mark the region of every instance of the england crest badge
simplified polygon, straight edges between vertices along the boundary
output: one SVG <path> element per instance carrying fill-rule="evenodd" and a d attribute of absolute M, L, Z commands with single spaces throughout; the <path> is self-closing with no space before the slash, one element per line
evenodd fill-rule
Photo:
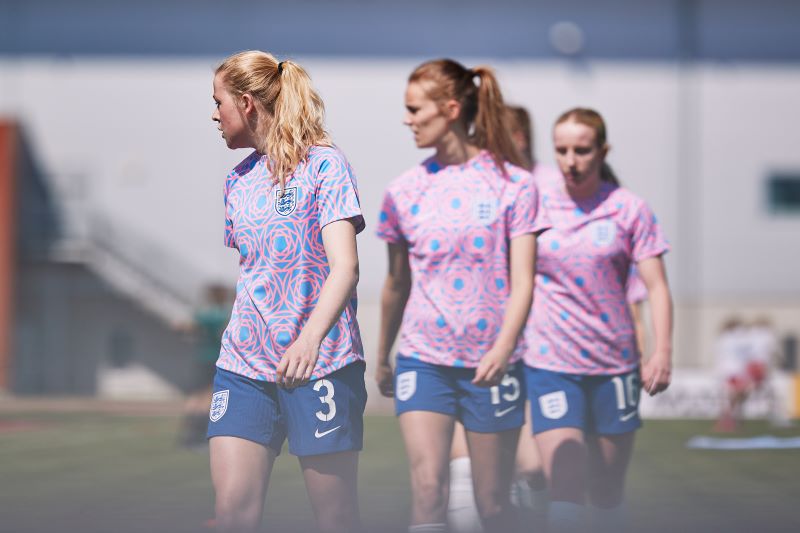
<path fill-rule="evenodd" d="M 473 217 L 476 222 L 483 225 L 488 225 L 497 220 L 499 204 L 498 200 L 493 198 L 478 198 L 473 203 Z"/>
<path fill-rule="evenodd" d="M 599 220 L 591 223 L 590 228 L 594 245 L 598 247 L 607 247 L 614 243 L 617 232 L 616 224 L 610 220 Z"/>
<path fill-rule="evenodd" d="M 398 401 L 406 401 L 412 397 L 416 390 L 416 385 L 417 371 L 407 371 L 398 375 L 395 394 Z"/>
<path fill-rule="evenodd" d="M 539 396 L 539 403 L 542 415 L 547 418 L 555 420 L 561 418 L 567 414 L 568 410 L 568 404 L 566 395 L 564 391 L 558 391 Z"/>
<path fill-rule="evenodd" d="M 229 390 L 223 390 L 213 394 L 211 404 L 209 417 L 211 422 L 217 422 L 223 417 L 227 409 L 229 396 Z"/>
<path fill-rule="evenodd" d="M 297 187 L 285 188 L 282 196 L 280 189 L 276 189 L 275 194 L 275 210 L 279 215 L 286 216 L 290 215 L 296 208 L 297 204 Z"/>

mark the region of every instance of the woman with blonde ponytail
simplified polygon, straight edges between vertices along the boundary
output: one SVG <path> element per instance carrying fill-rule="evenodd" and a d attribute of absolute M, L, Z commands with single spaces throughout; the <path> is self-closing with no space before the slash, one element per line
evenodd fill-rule
<path fill-rule="evenodd" d="M 389 268 L 382 295 L 382 312 L 376 378 L 382 395 L 393 396 L 411 467 L 412 501 L 411 532 L 446 531 L 450 444 L 456 419 L 466 428 L 475 486 L 475 498 L 484 530 L 508 532 L 518 529 L 508 500 L 516 445 L 524 410 L 521 367 L 518 363 L 523 347 L 516 344 L 531 306 L 537 234 L 547 228 L 547 221 L 537 213 L 538 193 L 508 130 L 502 95 L 493 72 L 487 67 L 468 69 L 453 60 L 442 59 L 421 64 L 409 77 L 405 98 L 407 124 L 419 148 L 434 148 L 434 155 L 394 180 L 387 189 L 380 214 L 378 236 L 388 242 Z M 401 330 L 394 375 L 390 361 L 391 346 Z"/>
<path fill-rule="evenodd" d="M 219 532 L 259 531 L 270 472 L 284 440 L 288 439 L 290 453 L 298 456 L 320 532 L 360 531 L 356 484 L 358 453 L 362 446 L 365 399 L 363 350 L 356 318 L 356 286 L 359 276 L 355 237 L 364 227 L 354 174 L 343 154 L 333 146 L 323 126 L 324 106 L 305 71 L 293 61 L 278 61 L 266 52 L 250 51 L 229 56 L 216 70 L 213 84 L 216 109 L 212 116 L 229 148 L 255 149 L 227 177 L 224 190 L 226 211 L 225 244 L 240 251 L 240 275 L 231 319 L 223 335 L 215 379 L 208 434 L 210 441 L 211 471 L 216 497 L 216 519 Z"/>

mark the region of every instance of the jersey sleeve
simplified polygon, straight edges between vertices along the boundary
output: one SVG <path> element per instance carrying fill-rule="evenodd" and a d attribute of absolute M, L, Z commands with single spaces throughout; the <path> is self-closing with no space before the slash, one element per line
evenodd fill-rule
<path fill-rule="evenodd" d="M 353 170 L 342 154 L 332 150 L 313 162 L 317 166 L 316 197 L 320 228 L 336 221 L 353 219 L 356 229 L 356 233 L 360 233 L 365 227 L 365 221 L 361 210 L 356 181 Z"/>
<path fill-rule="evenodd" d="M 654 214 L 646 203 L 641 202 L 638 207 L 636 214 L 633 221 L 631 236 L 632 252 L 632 259 L 637 262 L 653 257 L 658 256 L 668 251 L 670 247 Z"/>
<path fill-rule="evenodd" d="M 224 189 L 225 226 L 224 227 L 224 243 L 226 247 L 237 248 L 237 242 L 236 244 L 233 222 L 233 216 L 235 208 L 232 202 L 230 191 L 235 179 L 234 175 L 229 175 L 226 179 Z"/>
<path fill-rule="evenodd" d="M 390 243 L 401 243 L 406 242 L 401 229 L 397 205 L 391 190 L 387 190 L 383 199 L 380 212 L 378 225 L 376 233 L 379 238 Z"/>
<path fill-rule="evenodd" d="M 648 295 L 646 287 L 635 266 L 632 266 L 630 270 L 626 285 L 626 301 L 630 304 L 635 304 L 646 300 Z"/>
<path fill-rule="evenodd" d="M 538 190 L 530 176 L 527 176 L 528 179 L 523 178 L 518 188 L 517 194 L 509 210 L 508 233 L 510 239 L 529 233 L 538 233 L 550 227 L 550 223 L 545 210 L 541 209 L 539 198 Z"/>

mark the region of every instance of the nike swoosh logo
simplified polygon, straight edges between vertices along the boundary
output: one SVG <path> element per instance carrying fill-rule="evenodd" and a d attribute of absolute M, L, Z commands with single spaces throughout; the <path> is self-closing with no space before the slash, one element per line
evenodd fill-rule
<path fill-rule="evenodd" d="M 510 412 L 516 408 L 516 406 L 512 406 L 506 409 L 502 410 L 500 410 L 496 409 L 494 415 L 496 417 L 501 417 Z"/>
<path fill-rule="evenodd" d="M 322 432 L 318 431 L 320 430 L 316 428 L 314 436 L 318 439 L 337 430 L 341 427 L 341 425 L 333 428 L 329 430 Z"/>
<path fill-rule="evenodd" d="M 620 421 L 624 422 L 636 416 L 637 412 L 638 411 L 634 411 L 632 412 L 622 416 L 620 416 Z"/>

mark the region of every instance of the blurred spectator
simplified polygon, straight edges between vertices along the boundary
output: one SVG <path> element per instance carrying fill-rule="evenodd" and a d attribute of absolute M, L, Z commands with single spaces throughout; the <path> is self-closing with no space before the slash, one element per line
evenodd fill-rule
<path fill-rule="evenodd" d="M 729 318 L 723 326 L 716 344 L 717 366 L 724 382 L 725 392 L 725 401 L 720 417 L 715 426 L 715 430 L 723 432 L 736 431 L 742 416 L 743 406 L 752 393 L 766 388 L 771 370 L 777 362 L 779 354 L 777 337 L 769 319 L 762 316 L 749 325 L 736 318 Z M 780 406 L 772 397 L 769 415 L 771 420 L 781 419 Z"/>
<path fill-rule="evenodd" d="M 716 341 L 715 350 L 717 369 L 723 381 L 724 393 L 724 402 L 720 416 L 714 427 L 715 431 L 726 432 L 736 431 L 741 414 L 741 407 L 747 396 L 749 385 L 746 372 L 747 365 L 750 358 L 749 347 L 744 323 L 737 317 L 731 317 L 723 325 Z"/>
<path fill-rule="evenodd" d="M 196 357 L 194 362 L 192 387 L 184 407 L 184 413 L 179 432 L 179 445 L 186 447 L 203 447 L 207 444 L 206 435 L 212 390 L 212 384 L 216 369 L 216 362 L 219 357 L 221 338 L 230 316 L 232 296 L 228 288 L 218 284 L 212 284 L 206 288 L 206 305 L 197 311 L 192 322 L 182 328 L 194 334 L 196 342 Z"/>

